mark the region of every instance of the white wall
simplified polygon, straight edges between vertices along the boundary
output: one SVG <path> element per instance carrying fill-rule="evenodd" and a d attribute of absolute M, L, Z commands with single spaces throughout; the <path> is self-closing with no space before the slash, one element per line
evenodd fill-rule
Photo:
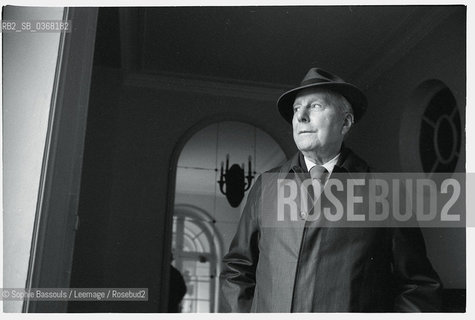
<path fill-rule="evenodd" d="M 3 190 L 4 209 L 3 216 L 3 288 L 24 288 L 26 282 L 34 222 L 48 121 L 56 66 L 57 62 L 60 33 L 3 33 L 3 130 L 3 175 L 4 179 Z M 7 6 L 3 8 L 3 20 L 62 20 L 64 8 L 35 8 Z M 4 312 L 21 312 L 22 302 L 4 302 Z"/>

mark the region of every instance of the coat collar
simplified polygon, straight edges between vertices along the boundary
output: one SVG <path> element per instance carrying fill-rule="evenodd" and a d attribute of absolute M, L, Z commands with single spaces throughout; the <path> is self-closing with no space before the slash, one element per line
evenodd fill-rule
<path fill-rule="evenodd" d="M 334 172 L 369 172 L 370 170 L 369 165 L 362 159 L 351 150 L 352 149 L 346 148 L 343 144 L 341 152 L 340 157 L 336 165 L 335 164 Z"/>
<path fill-rule="evenodd" d="M 369 168 L 368 164 L 348 148 L 343 145 L 340 152 L 340 156 L 337 163 L 334 168 L 333 172 L 337 173 L 354 172 L 369 172 Z M 291 173 L 302 174 L 308 173 L 305 163 L 303 154 L 299 151 L 288 161 L 282 166 L 280 171 L 281 175 L 281 179 L 288 175 L 287 174 Z"/>

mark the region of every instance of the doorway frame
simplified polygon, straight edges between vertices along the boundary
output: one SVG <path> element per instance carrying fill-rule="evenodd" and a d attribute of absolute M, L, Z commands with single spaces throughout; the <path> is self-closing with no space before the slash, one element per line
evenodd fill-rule
<path fill-rule="evenodd" d="M 72 32 L 62 34 L 59 47 L 58 60 L 53 89 L 48 127 L 40 181 L 40 186 L 34 224 L 27 278 L 25 287 L 28 291 L 33 288 L 69 288 L 76 229 L 79 225 L 78 210 L 87 116 L 92 70 L 98 12 L 98 8 L 65 8 L 63 19 L 72 21 Z M 25 298 L 21 312 L 29 313 L 52 312 L 66 313 L 68 301 L 36 301 Z"/>

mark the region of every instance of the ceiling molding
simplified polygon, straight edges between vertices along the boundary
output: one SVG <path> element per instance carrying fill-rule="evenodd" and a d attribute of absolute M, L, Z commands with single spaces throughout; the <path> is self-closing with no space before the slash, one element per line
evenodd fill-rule
<path fill-rule="evenodd" d="M 225 97 L 241 98 L 262 101 L 270 101 L 275 102 L 282 93 L 289 89 L 289 87 L 270 85 L 266 83 L 247 82 L 216 78 L 200 78 L 185 74 L 155 74 L 133 73 L 126 73 L 124 77 L 124 86 L 147 88 L 151 88 L 159 90 L 194 93 Z"/>
<path fill-rule="evenodd" d="M 191 92 L 219 96 L 236 97 L 264 101 L 275 101 L 286 90 L 290 88 L 286 85 L 282 84 L 259 83 L 233 79 L 210 78 L 194 74 L 171 74 L 167 73 L 151 74 L 141 68 L 141 56 L 143 52 L 143 43 L 145 19 L 145 8 L 135 8 L 135 10 L 120 10 L 122 67 L 125 72 L 125 85 L 137 87 L 146 87 L 161 90 L 169 90 L 177 92 Z M 386 36 L 382 40 L 375 39 L 374 50 L 369 51 L 365 60 L 348 79 L 366 89 L 373 87 L 382 76 L 403 58 L 427 36 L 450 17 L 456 11 L 458 6 L 443 5 L 445 6 L 413 6 L 412 12 L 403 18 L 387 32 Z"/>
<path fill-rule="evenodd" d="M 363 85 L 367 88 L 373 86 L 378 79 L 387 71 L 391 68 L 427 36 L 431 32 L 441 24 L 456 11 L 456 7 L 452 6 L 438 6 L 430 10 L 425 9 L 419 11 L 417 10 L 412 14 L 408 16 L 399 23 L 397 27 L 393 29 L 374 52 L 367 58 L 367 63 L 358 68 L 353 77 L 355 82 Z"/>

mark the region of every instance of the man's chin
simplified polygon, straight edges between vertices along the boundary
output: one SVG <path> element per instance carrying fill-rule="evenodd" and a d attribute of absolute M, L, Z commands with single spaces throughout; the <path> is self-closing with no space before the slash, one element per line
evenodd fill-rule
<path fill-rule="evenodd" d="M 307 145 L 301 144 L 303 145 L 297 145 L 298 149 L 303 153 L 315 152 L 318 148 L 318 146 L 312 145 Z"/>

